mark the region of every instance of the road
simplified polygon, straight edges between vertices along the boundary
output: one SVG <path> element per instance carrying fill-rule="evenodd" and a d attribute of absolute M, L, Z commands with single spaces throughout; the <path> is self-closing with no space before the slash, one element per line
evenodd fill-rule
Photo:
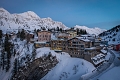
<path fill-rule="evenodd" d="M 97 69 L 92 72 L 87 74 L 86 74 L 82 76 L 81 76 L 80 80 L 97 80 L 98 77 L 104 73 L 109 70 L 109 68 L 113 62 L 115 58 L 115 55 L 109 48 L 108 51 L 111 55 L 108 62 L 105 62 L 98 67 L 96 68 Z"/>

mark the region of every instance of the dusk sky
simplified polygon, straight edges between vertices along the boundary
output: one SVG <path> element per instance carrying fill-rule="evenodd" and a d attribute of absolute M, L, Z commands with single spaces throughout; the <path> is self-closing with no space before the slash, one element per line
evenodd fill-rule
<path fill-rule="evenodd" d="M 76 25 L 79 25 L 84 26 L 82 25 L 89 27 L 98 27 L 104 29 L 109 29 L 119 24 L 120 24 L 120 0 L 0 0 L 0 7 L 1 7 L 5 9 L 11 13 L 22 13 L 28 11 L 34 11 L 39 17 L 44 18 L 50 17 L 51 18 L 56 21 L 59 21 L 66 25 L 68 27 L 72 27 Z"/>

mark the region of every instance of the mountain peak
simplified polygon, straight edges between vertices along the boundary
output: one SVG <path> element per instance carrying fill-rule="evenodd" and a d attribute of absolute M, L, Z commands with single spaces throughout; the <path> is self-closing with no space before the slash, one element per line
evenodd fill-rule
<path fill-rule="evenodd" d="M 24 17 L 31 18 L 40 18 L 35 12 L 31 11 L 26 11 L 28 12 L 26 12 L 18 14 Z"/>
<path fill-rule="evenodd" d="M 40 18 L 37 14 L 32 11 L 28 11 L 23 13 L 16 14 L 18 13 L 12 14 L 11 14 L 6 10 L 2 8 L 0 8 L 0 12 L 1 10 L 0 15 L 1 18 L 0 27 L 1 25 L 0 29 L 4 30 L 6 32 L 8 30 L 18 30 L 19 28 L 22 29 L 20 28 L 30 30 L 38 29 L 42 29 L 42 27 L 46 28 L 46 30 L 49 29 L 55 28 L 60 27 L 58 28 L 66 29 L 67 27 L 63 24 L 62 23 L 57 21 L 53 21 L 50 17 L 46 18 Z"/>
<path fill-rule="evenodd" d="M 4 8 L 0 8 L 0 17 L 3 17 L 8 19 L 12 18 L 11 14 L 6 10 Z"/>
<path fill-rule="evenodd" d="M 3 8 L 0 8 L 0 12 L 9 12 Z"/>

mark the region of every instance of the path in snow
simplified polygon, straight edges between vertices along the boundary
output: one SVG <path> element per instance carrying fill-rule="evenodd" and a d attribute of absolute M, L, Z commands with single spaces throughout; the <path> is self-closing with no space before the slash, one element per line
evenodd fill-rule
<path fill-rule="evenodd" d="M 96 68 L 98 69 L 96 69 L 92 72 L 84 75 L 80 77 L 82 78 L 79 79 L 84 80 L 91 80 L 89 79 L 95 80 L 101 75 L 110 69 L 112 68 L 109 68 L 113 62 L 115 58 L 115 57 L 114 53 L 110 50 L 108 48 L 108 51 L 111 55 L 108 62 L 105 62 L 98 67 Z"/>

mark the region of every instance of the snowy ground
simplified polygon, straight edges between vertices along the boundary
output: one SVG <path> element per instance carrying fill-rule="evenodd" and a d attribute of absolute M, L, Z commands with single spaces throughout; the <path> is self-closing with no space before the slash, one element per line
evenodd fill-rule
<path fill-rule="evenodd" d="M 120 65 L 119 67 L 115 67 L 110 70 L 104 74 L 98 79 L 101 80 L 120 80 Z"/>
<path fill-rule="evenodd" d="M 70 55 L 64 52 L 60 53 L 57 53 L 52 50 L 50 50 L 50 48 L 43 47 L 45 48 L 40 48 L 36 50 L 37 52 L 36 58 L 40 58 L 39 57 L 44 55 L 45 54 L 49 54 L 50 51 L 52 54 L 52 55 L 56 56 L 59 62 L 47 75 L 42 78 L 42 80 L 74 80 L 72 79 L 77 80 L 79 80 L 80 77 L 85 74 L 89 72 L 93 72 L 91 71 L 95 69 L 95 68 L 92 64 L 87 61 L 84 60 L 79 58 L 72 58 L 69 56 Z"/>
<path fill-rule="evenodd" d="M 102 75 L 97 79 L 101 80 L 120 80 L 120 61 L 117 57 L 120 57 L 120 52 L 113 51 L 116 57 L 115 57 L 113 64 L 114 67 Z"/>

